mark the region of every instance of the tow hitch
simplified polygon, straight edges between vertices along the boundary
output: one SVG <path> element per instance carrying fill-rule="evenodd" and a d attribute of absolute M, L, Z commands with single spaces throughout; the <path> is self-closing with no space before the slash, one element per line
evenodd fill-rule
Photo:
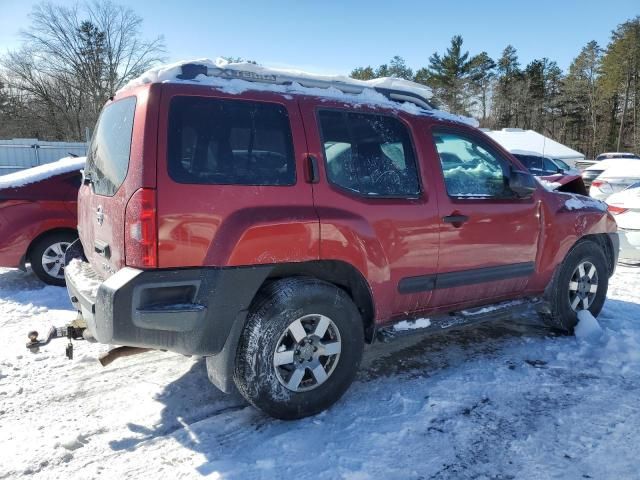
<path fill-rule="evenodd" d="M 83 321 L 76 320 L 75 321 L 63 327 L 50 327 L 45 337 L 40 339 L 37 331 L 30 331 L 28 334 L 29 342 L 27 342 L 26 347 L 33 353 L 37 353 L 40 347 L 48 344 L 52 339 L 59 338 L 67 338 L 69 342 L 65 350 L 65 354 L 68 359 L 73 359 L 73 347 L 72 340 L 80 340 L 84 339 L 83 334 L 86 328 Z"/>

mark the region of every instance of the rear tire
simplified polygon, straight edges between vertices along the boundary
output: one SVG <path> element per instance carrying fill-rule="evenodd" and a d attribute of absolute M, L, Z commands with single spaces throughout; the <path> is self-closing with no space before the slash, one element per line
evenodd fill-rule
<path fill-rule="evenodd" d="M 71 232 L 62 231 L 46 234 L 37 240 L 32 246 L 29 253 L 29 260 L 33 271 L 39 279 L 48 284 L 52 285 L 61 286 L 65 286 L 64 271 L 64 253 L 70 244 L 77 240 L 77 235 Z"/>
<path fill-rule="evenodd" d="M 333 285 L 313 278 L 299 277 L 275 281 L 264 287 L 254 302 L 240 340 L 235 364 L 234 379 L 237 388 L 247 401 L 271 416 L 281 419 L 297 419 L 316 414 L 328 408 L 342 396 L 353 381 L 361 360 L 364 343 L 364 335 L 362 321 L 358 310 L 348 295 L 342 290 Z"/>
<path fill-rule="evenodd" d="M 551 326 L 569 334 L 573 334 L 578 321 L 577 312 L 586 309 L 595 317 L 599 314 L 605 302 L 608 286 L 609 272 L 605 255 L 600 246 L 594 242 L 586 240 L 579 243 L 572 248 L 558 268 L 549 287 L 548 299 L 550 303 L 551 313 L 547 319 Z"/>

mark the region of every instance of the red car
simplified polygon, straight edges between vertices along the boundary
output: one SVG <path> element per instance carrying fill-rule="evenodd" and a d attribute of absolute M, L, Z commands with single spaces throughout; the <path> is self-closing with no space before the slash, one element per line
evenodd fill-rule
<path fill-rule="evenodd" d="M 617 259 L 618 245 L 615 222 L 602 203 L 579 195 L 549 191 L 539 185 L 516 159 L 479 130 L 446 113 L 434 110 L 411 88 L 396 89 L 362 83 L 286 77 L 251 66 L 245 71 L 202 64 L 185 64 L 173 78 L 162 77 L 122 90 L 106 105 L 97 124 L 88 155 L 85 180 L 79 194 L 79 241 L 68 248 L 65 274 L 70 297 L 87 324 L 85 335 L 102 343 L 167 350 L 206 357 L 210 380 L 225 392 L 236 386 L 249 402 L 277 418 L 300 418 L 326 409 L 345 392 L 357 372 L 365 342 L 415 329 L 436 331 L 478 321 L 513 315 L 534 308 L 554 327 L 571 333 L 581 310 L 600 313 Z"/>
<path fill-rule="evenodd" d="M 84 165 L 84 158 L 69 158 L 0 177 L 0 266 L 25 269 L 28 262 L 34 273 L 45 283 L 64 286 L 64 252 L 69 245 L 77 239 L 77 196 L 82 176 L 80 170 Z"/>

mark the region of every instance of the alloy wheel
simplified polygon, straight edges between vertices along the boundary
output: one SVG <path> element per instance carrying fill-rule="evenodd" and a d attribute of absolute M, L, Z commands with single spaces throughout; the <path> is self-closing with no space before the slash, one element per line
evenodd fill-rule
<path fill-rule="evenodd" d="M 596 296 L 598 289 L 598 275 L 596 267 L 590 261 L 585 261 L 578 264 L 571 277 L 568 288 L 569 290 L 569 301 L 571 309 L 575 312 L 588 309 L 592 304 Z"/>
<path fill-rule="evenodd" d="M 43 269 L 48 275 L 54 278 L 60 279 L 64 278 L 64 255 L 67 248 L 69 247 L 70 243 L 66 242 L 57 242 L 46 248 L 41 259 Z"/>
<path fill-rule="evenodd" d="M 286 388 L 295 392 L 302 392 L 312 390 L 325 383 L 334 371 L 340 357 L 341 347 L 340 333 L 334 322 L 328 317 L 318 314 L 310 314 L 296 319 L 290 324 L 277 342 L 273 358 L 273 362 L 278 380 Z"/>

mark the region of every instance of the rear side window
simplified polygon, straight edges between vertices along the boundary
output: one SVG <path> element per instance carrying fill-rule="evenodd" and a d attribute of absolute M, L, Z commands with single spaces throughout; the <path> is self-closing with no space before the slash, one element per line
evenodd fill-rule
<path fill-rule="evenodd" d="M 128 97 L 112 103 L 105 107 L 100 116 L 94 132 L 88 153 L 85 169 L 85 175 L 91 179 L 95 193 L 100 195 L 113 196 L 121 185 L 126 177 L 128 171 L 133 125 L 136 103 L 136 97 Z"/>
<path fill-rule="evenodd" d="M 396 118 L 378 115 L 349 112 L 322 110 L 319 114 L 319 118 L 326 162 L 327 175 L 330 182 L 342 188 L 368 196 L 414 197 L 419 195 L 420 191 L 413 147 L 408 129 Z"/>
<path fill-rule="evenodd" d="M 171 101 L 168 131 L 168 168 L 171 178 L 178 183 L 201 184 L 226 184 L 279 186 L 295 184 L 296 178 L 292 136 L 287 109 L 277 104 L 198 97 L 176 97 Z"/>

